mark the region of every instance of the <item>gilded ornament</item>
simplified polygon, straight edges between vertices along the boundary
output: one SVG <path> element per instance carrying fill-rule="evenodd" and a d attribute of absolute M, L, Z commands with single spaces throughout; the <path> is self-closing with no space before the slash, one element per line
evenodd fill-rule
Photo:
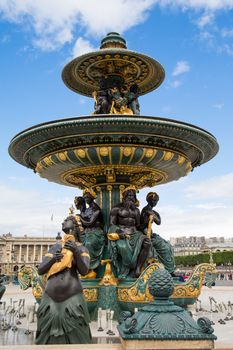
<path fill-rule="evenodd" d="M 125 188 L 125 186 L 124 185 L 120 185 L 119 187 L 120 193 L 120 202 L 122 202 L 123 191 Z"/>
<path fill-rule="evenodd" d="M 36 169 L 34 169 L 38 172 L 40 172 L 43 168 L 43 166 L 41 162 L 39 161 L 37 164 Z"/>
<path fill-rule="evenodd" d="M 122 195 L 123 194 L 128 191 L 133 190 L 133 191 L 137 191 L 137 190 L 136 186 L 132 185 L 128 186 L 122 191 Z"/>
<path fill-rule="evenodd" d="M 154 154 L 156 151 L 157 150 L 151 149 L 146 149 L 145 153 L 145 157 L 147 158 L 151 158 Z"/>
<path fill-rule="evenodd" d="M 187 162 L 186 169 L 186 175 L 187 175 L 191 172 L 192 168 L 191 162 Z"/>
<path fill-rule="evenodd" d="M 88 193 L 95 199 L 97 196 L 95 192 L 93 192 L 95 191 L 90 188 L 88 188 L 83 191 L 83 196 L 87 193 Z"/>
<path fill-rule="evenodd" d="M 70 170 L 62 174 L 61 178 L 61 182 L 64 183 L 79 186 L 80 183 L 87 187 L 93 187 L 96 183 L 96 176 L 106 176 L 106 183 L 117 183 L 117 175 L 124 175 L 128 176 L 130 184 L 136 186 L 138 189 L 147 186 L 153 187 L 155 185 L 166 181 L 168 177 L 166 172 L 146 166 L 123 165 L 106 165 L 102 164 L 97 166 L 81 166 Z"/>
<path fill-rule="evenodd" d="M 98 186 L 94 189 L 96 189 L 97 192 L 98 190 L 99 196 L 99 205 L 101 209 L 103 205 L 103 197 L 102 190 L 100 186 Z"/>
<path fill-rule="evenodd" d="M 100 147 L 99 150 L 100 155 L 104 157 L 109 155 L 109 151 L 108 147 Z"/>
<path fill-rule="evenodd" d="M 76 155 L 77 156 L 81 158 L 85 158 L 86 157 L 86 153 L 84 149 L 76 149 L 78 150 L 74 150 L 74 151 Z"/>
<path fill-rule="evenodd" d="M 128 157 L 129 156 L 130 156 L 132 152 L 132 148 L 130 147 L 125 147 L 123 151 L 124 156 Z"/>
<path fill-rule="evenodd" d="M 111 285 L 116 286 L 118 284 L 117 280 L 112 271 L 111 266 L 111 259 L 105 259 L 107 260 L 102 260 L 101 263 L 102 265 L 106 265 L 105 270 L 105 271 L 104 275 L 102 279 L 99 283 L 99 285 L 109 286 Z"/>
<path fill-rule="evenodd" d="M 105 172 L 104 173 L 106 176 L 106 181 L 112 183 L 116 181 L 116 175 L 114 169 L 110 168 L 106 168 Z"/>
<path fill-rule="evenodd" d="M 174 154 L 173 152 L 168 151 L 164 151 L 164 155 L 163 160 L 168 161 L 169 161 L 173 158 Z"/>
<path fill-rule="evenodd" d="M 49 166 L 53 165 L 54 163 L 51 158 L 51 156 L 46 156 L 48 157 L 43 158 L 44 163 Z"/>
<path fill-rule="evenodd" d="M 198 298 L 201 292 L 201 288 L 203 283 L 203 279 L 210 280 L 210 284 L 213 283 L 217 276 L 216 271 L 215 265 L 206 263 L 204 263 L 195 267 L 195 268 L 188 280 L 182 284 L 175 284 L 174 290 L 171 296 L 172 299 L 187 298 Z M 146 302 L 154 300 L 148 290 L 148 281 L 153 271 L 159 268 L 163 267 L 163 265 L 158 263 L 151 264 L 131 286 L 125 287 L 118 287 L 118 301 L 129 302 Z"/>
<path fill-rule="evenodd" d="M 178 155 L 177 163 L 180 165 L 182 165 L 185 161 L 186 160 L 184 156 Z"/>
<path fill-rule="evenodd" d="M 65 152 L 61 152 L 56 154 L 57 158 L 62 161 L 65 161 L 67 158 L 67 151 Z"/>
<path fill-rule="evenodd" d="M 94 302 L 98 300 L 98 292 L 97 288 L 92 288 L 84 287 L 83 290 L 84 297 L 87 302 Z"/>

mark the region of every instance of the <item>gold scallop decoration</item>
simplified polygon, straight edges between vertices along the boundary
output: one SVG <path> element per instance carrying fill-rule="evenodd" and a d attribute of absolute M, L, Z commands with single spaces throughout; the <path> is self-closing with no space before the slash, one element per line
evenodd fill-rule
<path fill-rule="evenodd" d="M 145 157 L 147 158 L 151 158 L 156 152 L 156 150 L 149 148 L 150 149 L 146 149 L 145 153 Z"/>
<path fill-rule="evenodd" d="M 63 152 L 60 152 L 56 154 L 56 155 L 58 159 L 58 160 L 62 161 L 66 161 L 67 159 L 67 151 Z"/>
<path fill-rule="evenodd" d="M 125 147 L 123 151 L 124 156 L 129 157 L 131 155 L 132 151 L 132 147 Z"/>
<path fill-rule="evenodd" d="M 173 152 L 168 151 L 164 151 L 164 155 L 163 160 L 168 161 L 169 161 L 173 158 L 174 154 Z"/>
<path fill-rule="evenodd" d="M 74 152 L 77 157 L 84 158 L 86 157 L 86 154 L 84 149 L 76 149 L 78 150 L 74 150 Z"/>
<path fill-rule="evenodd" d="M 51 156 L 48 156 L 43 159 L 43 160 L 46 165 L 50 166 L 54 164 L 54 163 L 51 158 Z"/>
<path fill-rule="evenodd" d="M 105 157 L 109 155 L 109 151 L 107 147 L 100 147 L 99 150 L 100 155 L 103 157 Z"/>
<path fill-rule="evenodd" d="M 181 155 L 178 155 L 177 163 L 180 165 L 182 165 L 185 161 L 185 157 Z"/>
<path fill-rule="evenodd" d="M 188 162 L 187 163 L 185 169 L 186 167 L 186 175 L 188 175 L 192 169 L 192 166 L 190 161 Z"/>
<path fill-rule="evenodd" d="M 35 170 L 38 172 L 40 172 L 43 168 L 43 166 L 41 162 L 38 162 Z"/>

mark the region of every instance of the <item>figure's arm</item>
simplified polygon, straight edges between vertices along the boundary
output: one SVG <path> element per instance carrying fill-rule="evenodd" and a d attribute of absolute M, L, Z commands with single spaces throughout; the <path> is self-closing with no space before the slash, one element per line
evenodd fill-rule
<path fill-rule="evenodd" d="M 145 209 L 144 207 L 142 211 L 141 210 L 140 221 L 140 228 L 143 233 L 145 229 L 146 227 L 147 229 L 148 223 L 148 214 L 146 210 Z"/>
<path fill-rule="evenodd" d="M 135 223 L 136 228 L 140 230 L 141 229 L 140 220 L 140 212 L 138 208 L 136 208 L 136 215 L 135 220 L 136 218 L 136 225 Z"/>
<path fill-rule="evenodd" d="M 78 271 L 81 275 L 85 275 L 88 273 L 90 262 L 90 256 L 87 249 L 82 245 L 80 245 L 78 246 L 75 242 L 71 241 L 67 241 L 64 246 L 64 248 L 68 249 L 73 252 L 75 266 Z"/>
<path fill-rule="evenodd" d="M 153 221 L 158 225 L 162 224 L 161 223 L 161 218 L 158 212 L 154 211 L 153 210 L 154 216 Z"/>
<path fill-rule="evenodd" d="M 51 267 L 55 262 L 59 262 L 62 259 L 63 255 L 60 251 L 56 251 L 54 254 L 51 249 L 43 258 L 41 263 L 38 268 L 38 274 L 41 275 L 42 275 L 48 272 Z"/>

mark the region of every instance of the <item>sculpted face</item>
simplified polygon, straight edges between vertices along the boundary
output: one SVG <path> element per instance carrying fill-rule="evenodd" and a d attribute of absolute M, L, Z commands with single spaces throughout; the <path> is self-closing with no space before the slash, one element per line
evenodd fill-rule
<path fill-rule="evenodd" d="M 94 199 L 89 192 L 88 192 L 84 194 L 84 198 L 86 203 L 89 204 L 91 204 L 92 203 Z"/>
<path fill-rule="evenodd" d="M 63 232 L 65 232 L 67 234 L 74 230 L 74 226 L 75 226 L 73 221 L 71 217 L 67 217 L 63 222 L 62 224 L 62 228 Z"/>
<path fill-rule="evenodd" d="M 135 205 L 137 201 L 136 194 L 137 193 L 133 190 L 129 190 L 125 193 L 124 198 L 124 202 L 126 206 L 128 206 Z"/>
<path fill-rule="evenodd" d="M 158 201 L 158 199 L 150 199 L 149 203 L 153 206 L 153 207 L 157 205 Z"/>
<path fill-rule="evenodd" d="M 83 197 L 75 197 L 74 202 L 75 205 L 77 209 L 81 209 L 82 205 L 86 202 L 85 201 Z"/>
<path fill-rule="evenodd" d="M 159 196 L 154 192 L 152 192 L 147 196 L 147 200 L 148 204 L 149 204 L 153 207 L 156 206 L 159 200 Z"/>

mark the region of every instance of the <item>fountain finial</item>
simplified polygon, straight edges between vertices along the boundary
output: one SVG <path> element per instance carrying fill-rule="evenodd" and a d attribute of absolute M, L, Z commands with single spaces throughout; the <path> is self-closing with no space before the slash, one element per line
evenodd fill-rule
<path fill-rule="evenodd" d="M 126 42 L 126 40 L 122 37 L 121 37 L 119 33 L 115 32 L 110 32 L 101 40 L 101 44 L 100 49 L 111 48 L 120 48 L 127 49 Z"/>

